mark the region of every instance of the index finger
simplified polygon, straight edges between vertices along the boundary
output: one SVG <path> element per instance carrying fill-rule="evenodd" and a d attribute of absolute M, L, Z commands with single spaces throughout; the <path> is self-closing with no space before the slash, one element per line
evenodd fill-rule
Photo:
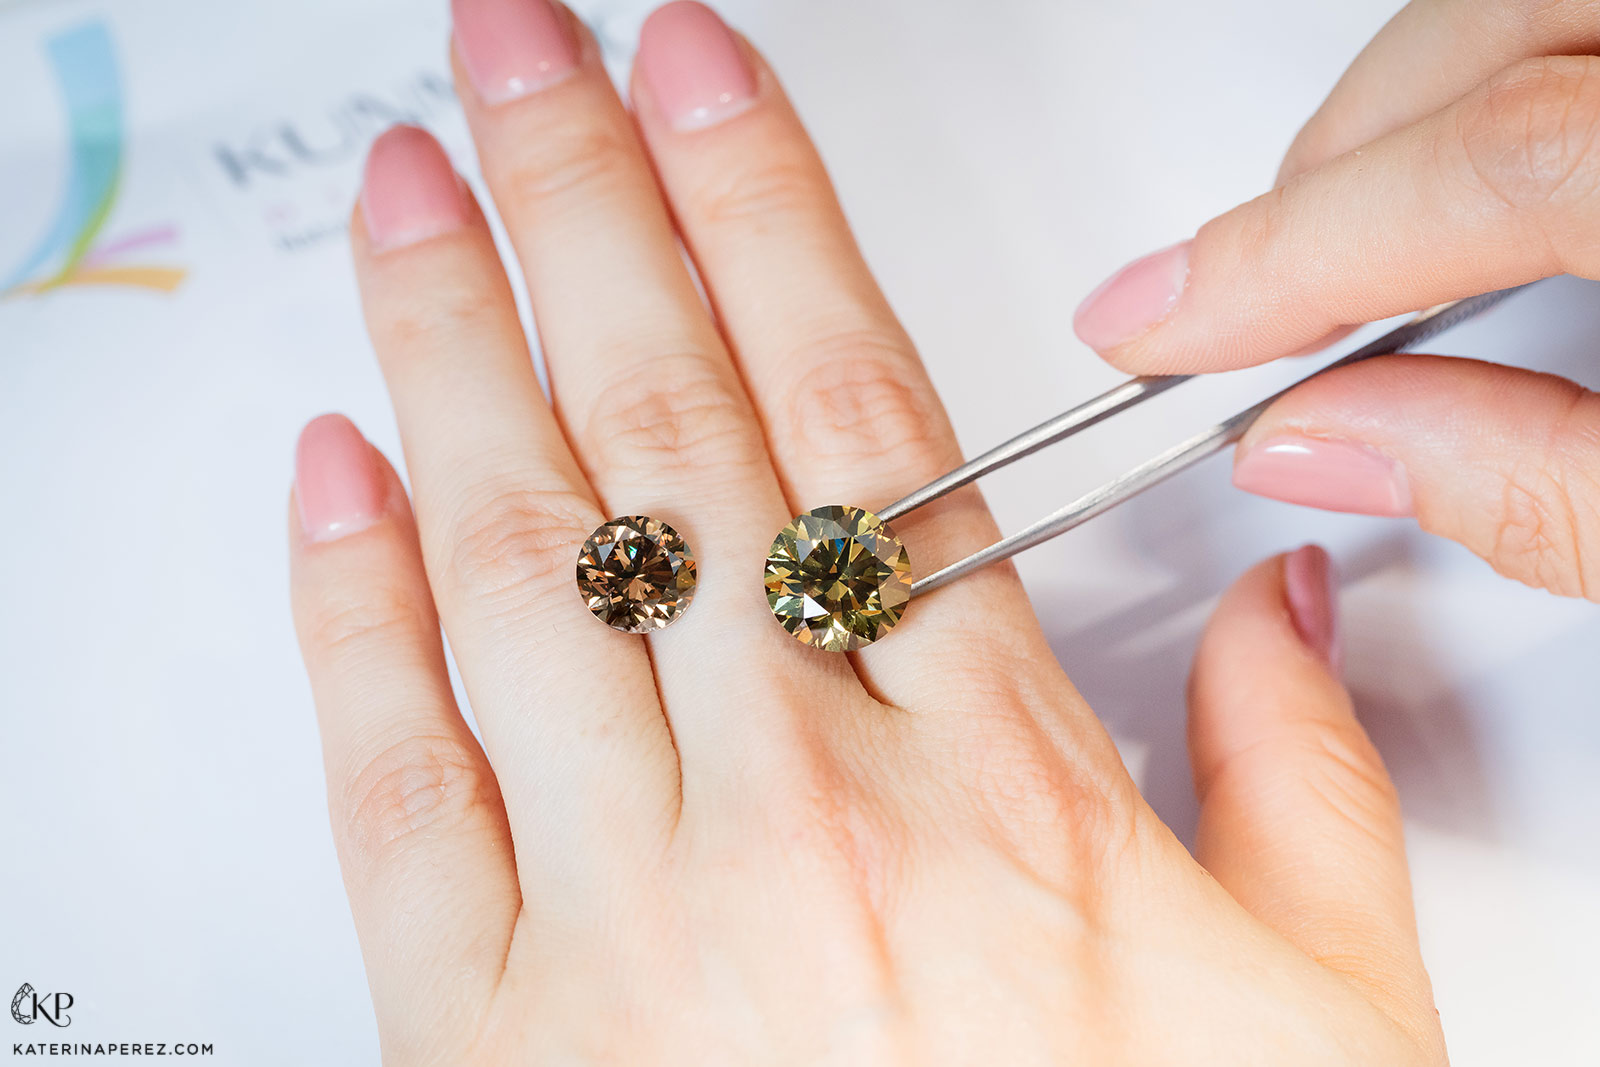
<path fill-rule="evenodd" d="M 1138 373 L 1211 372 L 1255 365 L 1296 351 L 1342 326 L 1375 320 L 1564 272 L 1594 277 L 1600 269 L 1600 165 L 1600 57 L 1544 58 L 1515 64 L 1452 106 L 1326 164 L 1205 224 L 1193 239 L 1134 262 L 1093 293 L 1078 311 L 1074 324 L 1080 338 L 1117 366 Z"/>

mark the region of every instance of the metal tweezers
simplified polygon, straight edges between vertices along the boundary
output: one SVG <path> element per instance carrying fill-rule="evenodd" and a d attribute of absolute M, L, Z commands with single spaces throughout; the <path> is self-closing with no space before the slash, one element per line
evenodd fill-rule
<path fill-rule="evenodd" d="M 1246 409 L 1154 457 L 1020 531 L 914 582 L 911 595 L 929 592 L 985 566 L 1003 561 L 1072 529 L 1234 443 L 1271 404 L 1301 384 L 1334 369 L 1382 355 L 1403 352 L 1487 310 L 1524 286 L 1517 286 L 1439 305 L 1420 313 L 1401 326 Z M 888 523 L 984 476 L 1099 423 L 1191 379 L 1194 375 L 1137 376 L 1020 434 L 880 510 L 879 517 Z"/>

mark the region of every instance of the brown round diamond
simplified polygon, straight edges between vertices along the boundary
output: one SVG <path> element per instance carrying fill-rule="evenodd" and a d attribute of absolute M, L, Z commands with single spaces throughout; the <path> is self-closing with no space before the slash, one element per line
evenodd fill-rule
<path fill-rule="evenodd" d="M 801 642 L 826 651 L 852 651 L 880 639 L 897 623 L 911 595 L 911 565 L 905 549 L 885 522 L 866 510 L 847 506 L 828 506 L 799 515 L 780 531 L 771 548 L 764 573 L 770 609 L 788 632 Z"/>
<path fill-rule="evenodd" d="M 612 520 L 597 528 L 582 547 L 577 564 L 577 586 L 591 612 L 608 625 L 622 632 L 641 633 L 661 629 L 675 621 L 688 607 L 696 587 L 696 566 L 686 542 L 672 526 L 647 516 L 628 516 Z"/>

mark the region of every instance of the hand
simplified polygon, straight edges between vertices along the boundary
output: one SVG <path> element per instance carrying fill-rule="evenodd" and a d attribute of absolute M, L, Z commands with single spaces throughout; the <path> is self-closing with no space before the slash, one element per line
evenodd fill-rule
<path fill-rule="evenodd" d="M 1532 4 L 1439 0 L 1409 4 L 1367 47 L 1292 145 L 1275 190 L 1206 224 L 1191 241 L 1134 262 L 1088 299 L 1075 320 L 1080 336 L 1120 368 L 1143 373 L 1214 371 L 1256 364 L 1325 342 L 1336 329 L 1563 272 L 1600 279 L 1600 58 L 1588 54 L 1600 39 L 1600 4 L 1587 0 Z M 1375 360 L 1321 376 L 1277 403 L 1251 428 L 1236 452 L 1235 483 L 1251 492 L 1330 510 L 1416 517 L 1423 529 L 1460 541 L 1509 577 L 1562 594 L 1600 600 L 1600 400 L 1564 379 L 1474 361 L 1407 354 Z"/>
<path fill-rule="evenodd" d="M 1191 741 L 1202 814 L 1194 859 L 1141 800 L 1105 732 L 1055 663 L 1012 569 L 998 566 L 917 601 L 890 638 L 848 658 L 802 647 L 770 617 L 759 574 L 771 537 L 800 507 L 889 500 L 958 462 L 957 445 L 927 377 L 858 254 L 817 157 L 767 66 L 703 6 L 672 3 L 645 24 L 627 113 L 582 25 L 542 0 L 456 0 L 457 80 L 485 174 L 524 270 L 553 386 L 553 409 L 542 394 L 487 225 L 438 146 L 420 130 L 398 127 L 374 145 L 351 234 L 369 327 L 395 406 L 415 495 L 415 521 L 397 475 L 342 417 L 319 418 L 301 436 L 291 526 L 295 614 L 322 726 L 335 835 L 371 984 L 385 1057 L 392 1063 L 1414 1064 L 1442 1062 L 1442 1041 L 1416 939 L 1395 794 L 1338 678 L 1334 591 L 1326 555 L 1314 547 L 1262 563 L 1227 594 L 1204 639 L 1192 685 Z M 701 565 L 698 595 L 682 621 L 646 638 L 618 635 L 590 617 L 573 586 L 576 551 L 591 529 L 613 513 L 653 513 L 684 531 Z M 901 526 L 915 560 L 952 560 L 997 536 L 979 495 L 967 489 Z M 454 702 L 438 631 L 441 619 L 482 733 L 481 749 Z M 682 237 L 717 312 L 708 315 L 679 251 Z"/>

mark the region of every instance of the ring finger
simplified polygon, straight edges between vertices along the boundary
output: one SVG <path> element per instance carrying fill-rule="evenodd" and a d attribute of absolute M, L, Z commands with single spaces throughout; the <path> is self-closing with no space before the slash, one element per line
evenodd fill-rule
<path fill-rule="evenodd" d="M 959 445 L 925 369 L 859 253 L 820 160 L 769 68 L 704 5 L 680 1 L 655 12 L 643 28 L 632 93 L 640 123 L 670 202 L 762 418 L 780 478 L 795 509 L 851 503 L 875 510 L 961 462 Z M 915 623 L 859 655 L 858 665 L 876 690 L 898 704 L 929 707 L 948 691 L 951 672 L 1006 671 L 1002 648 L 1035 662 L 1051 662 L 1011 568 L 992 568 L 911 607 Z M 969 488 L 896 522 L 922 575 L 997 538 L 994 523 L 976 490 Z M 979 643 L 960 620 L 976 610 L 993 626 Z"/>

